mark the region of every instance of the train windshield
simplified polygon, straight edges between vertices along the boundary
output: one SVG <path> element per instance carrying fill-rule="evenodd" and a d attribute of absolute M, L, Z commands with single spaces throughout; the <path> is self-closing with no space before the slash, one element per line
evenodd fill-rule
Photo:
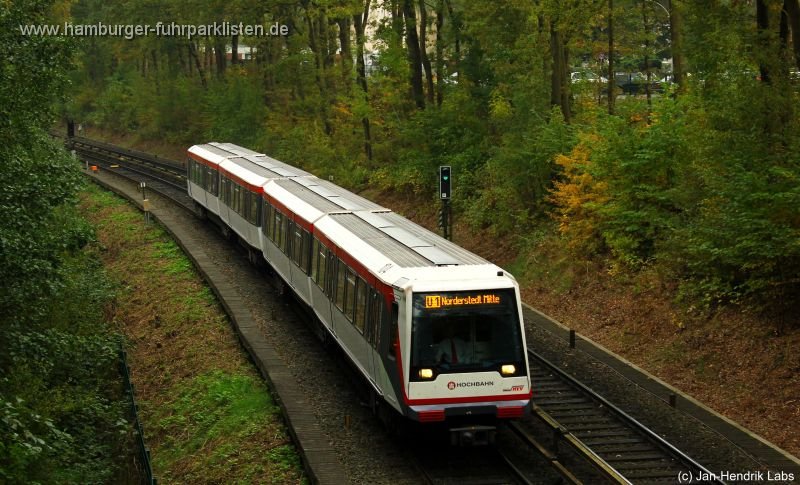
<path fill-rule="evenodd" d="M 517 370 L 514 375 L 524 375 L 525 369 L 520 325 L 514 289 L 493 290 L 446 292 L 415 293 L 413 299 L 411 380 L 426 380 L 418 374 L 420 369 L 431 369 L 437 373 L 476 372 L 498 370 L 504 365 L 513 364 Z"/>

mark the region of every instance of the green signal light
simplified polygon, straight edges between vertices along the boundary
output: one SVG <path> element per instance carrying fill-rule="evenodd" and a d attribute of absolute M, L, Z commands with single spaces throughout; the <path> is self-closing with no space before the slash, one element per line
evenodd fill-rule
<path fill-rule="evenodd" d="M 449 179 L 449 177 L 448 176 L 444 176 L 443 178 L 445 181 Z"/>

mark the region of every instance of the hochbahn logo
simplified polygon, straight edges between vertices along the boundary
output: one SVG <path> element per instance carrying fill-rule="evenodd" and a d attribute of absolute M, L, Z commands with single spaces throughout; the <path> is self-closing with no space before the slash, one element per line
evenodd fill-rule
<path fill-rule="evenodd" d="M 491 381 L 483 381 L 461 382 L 457 383 L 453 381 L 449 381 L 447 386 L 449 390 L 453 390 L 457 388 L 470 387 L 493 386 L 495 382 Z"/>

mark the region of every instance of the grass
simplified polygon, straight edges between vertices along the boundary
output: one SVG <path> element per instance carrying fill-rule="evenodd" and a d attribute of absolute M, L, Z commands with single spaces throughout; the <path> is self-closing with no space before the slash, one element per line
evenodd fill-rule
<path fill-rule="evenodd" d="M 188 258 L 157 224 L 145 224 L 141 214 L 117 196 L 91 186 L 82 196 L 82 208 L 97 230 L 100 256 L 110 277 L 118 287 L 113 318 L 128 342 L 129 358 L 148 445 L 151 449 L 155 475 L 162 481 L 172 482 L 297 483 L 305 481 L 298 456 L 283 426 L 279 411 L 263 382 L 239 345 L 227 319 L 208 287 L 203 284 Z"/>

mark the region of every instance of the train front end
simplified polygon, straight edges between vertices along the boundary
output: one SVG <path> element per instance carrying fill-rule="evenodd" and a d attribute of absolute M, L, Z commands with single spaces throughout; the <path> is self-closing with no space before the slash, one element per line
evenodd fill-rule
<path fill-rule="evenodd" d="M 406 363 L 404 371 L 407 377 L 407 414 L 419 422 L 445 422 L 454 444 L 475 445 L 492 443 L 498 420 L 522 417 L 530 410 L 531 386 L 527 361 L 525 338 L 518 287 L 513 278 L 498 271 L 498 277 L 483 281 L 461 280 L 447 284 L 419 283 L 408 289 L 406 306 Z"/>

